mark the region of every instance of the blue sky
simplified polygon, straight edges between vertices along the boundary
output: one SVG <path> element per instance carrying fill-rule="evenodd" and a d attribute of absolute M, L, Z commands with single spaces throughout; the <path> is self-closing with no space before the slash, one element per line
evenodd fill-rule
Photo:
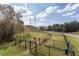
<path fill-rule="evenodd" d="M 57 23 L 61 24 L 62 23 L 71 21 L 76 20 L 78 20 L 79 22 L 79 4 L 73 3 L 12 3 L 14 4 L 9 4 L 13 6 L 16 12 L 21 12 L 23 16 L 22 19 L 24 22 L 24 24 L 29 25 L 30 23 L 29 22 L 29 18 L 31 21 L 31 25 L 35 25 L 34 23 L 35 21 L 35 17 L 36 19 L 36 23 L 37 21 L 36 25 L 39 26 L 46 26 L 50 24 L 51 25 Z"/>

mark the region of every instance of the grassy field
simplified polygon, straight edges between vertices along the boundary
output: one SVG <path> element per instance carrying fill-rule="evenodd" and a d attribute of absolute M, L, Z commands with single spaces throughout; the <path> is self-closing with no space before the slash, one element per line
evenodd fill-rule
<path fill-rule="evenodd" d="M 63 49 L 67 47 L 65 43 L 65 41 L 62 33 L 52 33 L 52 35 L 49 41 L 45 43 L 51 46 L 53 46 L 54 41 L 55 42 L 55 46 L 58 48 L 59 48 Z"/>
<path fill-rule="evenodd" d="M 32 54 L 28 54 L 27 51 L 28 46 L 27 45 L 29 44 L 26 44 L 26 51 L 24 47 L 25 45 L 25 43 L 23 41 L 22 43 L 15 46 L 10 46 L 15 42 L 9 42 L 7 43 L 8 42 L 4 43 L 1 45 L 0 46 L 0 55 L 5 56 L 27 56 Z M 39 38 L 39 37 L 43 38 L 44 37 L 48 37 L 47 34 L 47 33 L 42 32 L 44 33 L 41 32 L 27 32 L 29 33 L 26 32 L 22 32 L 24 33 L 19 33 L 15 34 L 15 38 L 16 38 L 18 42 L 19 39 L 24 40 L 29 40 L 29 39 L 33 40 L 33 37 Z M 31 38 L 28 34 L 30 33 L 31 34 Z M 38 39 L 37 40 L 38 42 Z"/>
<path fill-rule="evenodd" d="M 38 52 L 38 54 L 41 54 L 41 55 L 49 55 L 49 48 L 50 48 L 50 54 L 51 56 L 58 56 L 59 55 L 59 56 L 65 55 L 64 50 L 65 48 L 67 48 L 66 44 L 63 36 L 62 33 L 52 33 L 51 37 L 48 39 L 48 41 L 45 42 L 44 45 L 42 45 L 37 48 L 37 52 Z M 48 47 L 45 47 L 48 46 Z M 45 46 L 44 46 L 45 45 Z"/>
<path fill-rule="evenodd" d="M 29 40 L 29 39 L 33 41 L 33 37 L 36 37 L 38 43 L 38 39 L 40 36 L 42 42 L 42 39 L 47 38 L 49 37 L 50 38 L 45 42 L 45 43 L 37 47 L 38 55 L 40 52 L 40 55 L 49 55 L 49 47 L 50 49 L 50 55 L 53 56 L 60 56 L 65 55 L 64 50 L 66 48 L 67 48 L 64 38 L 62 33 L 52 33 L 52 35 L 50 37 L 49 36 L 47 32 L 30 32 L 26 33 L 28 32 L 22 32 L 24 33 L 20 33 L 16 34 L 17 38 L 18 41 L 21 37 L 22 40 Z M 5 43 L 0 46 L 0 55 L 5 56 L 25 56 L 34 55 L 32 54 L 28 54 L 24 47 L 25 45 L 25 43 L 23 42 L 20 44 L 15 45 L 17 46 L 12 46 L 13 42 L 9 42 L 11 43 Z M 79 42 L 76 38 L 68 36 L 66 36 L 68 40 L 69 38 L 69 40 L 74 47 L 75 45 L 75 49 L 78 51 L 79 51 L 78 46 L 79 48 L 79 43 L 77 42 Z M 27 49 L 28 48 L 27 44 L 28 45 L 27 43 L 26 48 Z M 27 34 L 30 33 L 30 36 Z"/>
<path fill-rule="evenodd" d="M 69 41 L 72 45 L 74 50 L 76 53 L 76 55 L 79 55 L 79 40 L 75 38 L 70 36 L 66 36 Z"/>
<path fill-rule="evenodd" d="M 50 56 L 64 56 L 65 55 L 64 51 L 56 48 L 50 47 Z M 49 48 L 48 48 L 44 46 L 39 46 L 41 47 L 38 47 L 37 51 L 38 53 L 36 54 L 40 53 L 40 55 L 49 56 Z"/>
<path fill-rule="evenodd" d="M 8 47 L 4 52 L 2 55 L 5 56 L 27 56 L 28 55 L 24 48 L 22 47 L 14 46 L 12 47 Z"/>
<path fill-rule="evenodd" d="M 2 45 L 2 47 L 0 48 L 0 54 L 1 56 L 29 56 L 29 55 L 32 55 L 27 53 L 27 50 L 26 51 L 24 46 L 24 42 L 21 43 L 21 44 L 14 45 L 12 43 L 14 43 L 14 42 L 10 42 L 10 43 L 4 43 L 4 45 Z M 5 48 L 5 47 L 7 47 Z M 27 49 L 27 48 L 26 49 Z"/>

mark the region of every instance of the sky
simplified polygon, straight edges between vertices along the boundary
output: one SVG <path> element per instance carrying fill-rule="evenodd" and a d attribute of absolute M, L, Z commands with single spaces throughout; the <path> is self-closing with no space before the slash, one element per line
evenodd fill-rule
<path fill-rule="evenodd" d="M 22 13 L 23 17 L 21 18 L 24 22 L 25 25 L 29 25 L 30 24 L 31 25 L 35 25 L 35 18 L 36 20 L 36 26 L 45 26 L 55 24 L 55 23 L 62 24 L 65 22 L 69 22 L 75 20 L 79 21 L 79 4 L 77 3 L 11 3 L 13 4 L 9 4 L 13 7 L 14 7 L 15 11 L 18 12 Z"/>

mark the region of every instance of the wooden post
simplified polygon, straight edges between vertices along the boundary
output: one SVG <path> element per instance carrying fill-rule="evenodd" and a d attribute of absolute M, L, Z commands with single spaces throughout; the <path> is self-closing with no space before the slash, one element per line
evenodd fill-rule
<path fill-rule="evenodd" d="M 37 42 L 36 42 L 35 43 L 35 51 L 37 55 Z M 35 40 L 36 41 L 36 38 Z"/>
<path fill-rule="evenodd" d="M 70 56 L 75 56 L 75 51 L 71 51 L 70 54 Z"/>
<path fill-rule="evenodd" d="M 16 39 L 15 37 L 15 46 L 17 44 Z"/>
<path fill-rule="evenodd" d="M 39 45 L 40 43 L 40 37 L 39 39 Z"/>
<path fill-rule="evenodd" d="M 22 41 L 20 38 L 20 45 Z"/>
<path fill-rule="evenodd" d="M 73 53 L 73 56 L 75 56 L 75 51 L 71 52 Z"/>
<path fill-rule="evenodd" d="M 18 36 L 15 36 L 14 40 L 15 38 L 15 46 L 17 44 L 17 40 Z"/>
<path fill-rule="evenodd" d="M 31 41 L 29 41 L 29 49 L 31 52 Z"/>
<path fill-rule="evenodd" d="M 48 47 L 49 51 L 49 57 L 50 55 L 50 47 Z"/>
<path fill-rule="evenodd" d="M 55 40 L 53 40 L 53 47 L 55 47 Z"/>
<path fill-rule="evenodd" d="M 25 51 L 26 49 L 26 39 L 25 41 Z"/>

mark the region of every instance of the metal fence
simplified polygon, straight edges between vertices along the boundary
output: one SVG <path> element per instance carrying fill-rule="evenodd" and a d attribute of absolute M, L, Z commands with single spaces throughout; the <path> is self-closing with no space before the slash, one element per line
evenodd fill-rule
<path fill-rule="evenodd" d="M 48 42 L 42 42 L 39 44 L 35 42 L 30 41 L 30 51 L 33 55 L 44 56 L 55 56 L 53 55 L 58 56 L 60 56 L 65 55 L 64 48 L 63 46 L 62 48 L 62 44 L 64 44 L 64 41 L 54 41 L 56 40 L 52 41 L 52 44 L 51 45 L 47 44 L 44 44 Z M 57 43 L 60 42 L 60 44 Z M 53 46 L 53 44 L 54 44 L 54 45 Z M 59 48 L 59 46 L 60 46 L 60 47 Z"/>
<path fill-rule="evenodd" d="M 22 40 L 22 39 L 17 40 L 15 39 L 15 45 L 24 46 L 25 50 L 29 49 L 30 53 L 33 55 L 38 55 L 38 56 L 54 56 L 55 55 L 55 56 L 63 56 L 63 55 L 69 55 L 70 54 L 70 55 L 72 54 L 70 49 L 72 48 L 76 50 L 77 53 L 77 51 L 76 48 L 73 48 L 75 46 L 71 45 L 71 43 L 67 40 L 66 36 L 64 34 L 63 37 L 64 37 L 64 41 L 59 41 L 59 40 L 50 40 L 49 38 L 44 38 L 42 39 L 42 38 L 38 38 L 38 40 L 35 38 L 32 39 L 32 40 Z M 65 48 L 68 49 L 68 53 L 66 54 Z M 71 46 L 70 45 L 71 45 Z M 71 53 L 71 54 L 70 54 Z"/>

